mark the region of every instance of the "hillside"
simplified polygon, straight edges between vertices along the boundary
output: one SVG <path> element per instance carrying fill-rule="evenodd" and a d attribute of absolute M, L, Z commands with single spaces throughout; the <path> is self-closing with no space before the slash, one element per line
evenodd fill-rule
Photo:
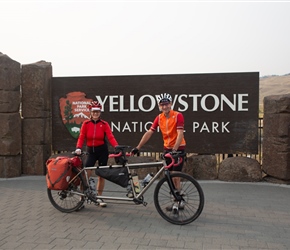
<path fill-rule="evenodd" d="M 288 75 L 278 76 L 265 76 L 260 78 L 260 88 L 259 86 L 260 92 L 259 91 L 260 96 L 259 99 L 260 109 L 262 112 L 263 108 L 263 100 L 265 96 L 274 95 L 286 94 L 290 93 L 290 74 L 286 74 Z"/>

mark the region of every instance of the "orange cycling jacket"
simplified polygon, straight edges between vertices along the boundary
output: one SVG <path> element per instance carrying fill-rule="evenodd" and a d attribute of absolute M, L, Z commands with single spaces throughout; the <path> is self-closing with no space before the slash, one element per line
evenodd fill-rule
<path fill-rule="evenodd" d="M 176 111 L 172 110 L 170 110 L 169 116 L 168 118 L 162 113 L 157 116 L 154 121 L 150 129 L 153 131 L 156 131 L 159 125 L 160 130 L 161 130 L 164 142 L 164 149 L 171 149 L 174 147 L 177 137 L 177 130 L 183 130 L 184 128 L 184 118 L 182 114 Z M 179 150 L 184 149 L 186 144 L 184 137 L 179 147 Z"/>

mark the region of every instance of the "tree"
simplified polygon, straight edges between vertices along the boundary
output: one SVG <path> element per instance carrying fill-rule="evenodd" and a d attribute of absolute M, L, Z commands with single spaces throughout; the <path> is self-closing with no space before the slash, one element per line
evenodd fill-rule
<path fill-rule="evenodd" d="M 72 104 L 68 101 L 70 100 L 66 100 L 66 106 L 64 108 L 64 113 L 65 121 L 66 119 L 67 123 L 70 123 L 70 119 L 71 120 L 73 119 L 72 106 Z"/>

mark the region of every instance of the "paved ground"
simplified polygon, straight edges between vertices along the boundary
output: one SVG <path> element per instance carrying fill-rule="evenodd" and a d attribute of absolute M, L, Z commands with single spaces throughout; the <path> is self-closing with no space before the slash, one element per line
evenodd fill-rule
<path fill-rule="evenodd" d="M 146 208 L 142 205 L 123 205 L 110 203 L 106 209 L 87 204 L 83 211 L 67 214 L 57 211 L 50 203 L 47 197 L 45 176 L 30 176 L 9 179 L 0 179 L 0 249 L 280 249 L 290 249 L 290 186 L 264 183 L 229 183 L 214 181 L 200 181 L 206 200 L 203 212 L 198 219 L 189 225 L 179 226 L 171 224 L 162 219 L 155 209 L 153 202 L 153 188 L 144 198 L 149 203 Z M 107 181 L 106 188 L 110 187 Z"/>

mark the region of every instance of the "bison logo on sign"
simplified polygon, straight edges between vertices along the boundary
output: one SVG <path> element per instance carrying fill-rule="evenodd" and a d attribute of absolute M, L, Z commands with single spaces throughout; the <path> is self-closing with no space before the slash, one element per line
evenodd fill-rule
<path fill-rule="evenodd" d="M 66 98 L 60 98 L 59 101 L 60 112 L 62 119 L 62 121 L 65 126 L 73 137 L 77 139 L 79 135 L 81 126 L 83 122 L 87 119 L 89 119 L 90 112 L 88 108 L 87 109 L 87 105 L 91 103 L 92 99 L 89 99 L 85 98 L 86 94 L 82 92 L 71 92 L 67 94 L 66 93 Z"/>

